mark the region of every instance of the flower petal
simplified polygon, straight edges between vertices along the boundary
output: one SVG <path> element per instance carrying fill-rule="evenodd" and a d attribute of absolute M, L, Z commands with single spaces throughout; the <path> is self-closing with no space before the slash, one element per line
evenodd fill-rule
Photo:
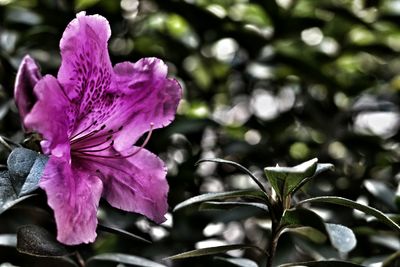
<path fill-rule="evenodd" d="M 100 179 L 85 172 L 78 166 L 71 167 L 66 159 L 51 156 L 46 166 L 40 182 L 40 187 L 46 191 L 49 206 L 53 209 L 55 216 L 57 227 L 57 240 L 68 245 L 76 245 L 76 244 L 93 242 L 96 238 L 97 216 L 97 209 L 101 195 L 102 189 L 102 184 Z"/>
<path fill-rule="evenodd" d="M 68 133 L 72 114 L 70 102 L 65 95 L 57 80 L 52 75 L 46 75 L 37 83 L 34 89 L 34 93 L 37 97 L 37 101 L 30 113 L 25 118 L 24 123 L 28 129 L 30 129 L 39 133 L 43 136 L 42 147 L 44 153 L 59 156 L 63 154 L 69 154 L 69 146 Z"/>
<path fill-rule="evenodd" d="M 182 96 L 181 88 L 177 81 L 172 79 L 167 79 L 167 67 L 164 62 L 156 58 L 144 58 L 135 63 L 126 62 L 118 64 L 114 67 L 115 77 L 115 81 L 118 91 L 125 95 L 116 100 L 117 104 L 116 112 L 111 117 L 111 124 L 118 124 L 123 125 L 124 129 L 116 134 L 115 147 L 119 150 L 123 150 L 134 144 L 137 139 L 152 127 L 154 129 L 163 127 L 169 124 L 174 118 L 178 104 Z"/>
<path fill-rule="evenodd" d="M 14 92 L 14 97 L 18 108 L 22 121 L 32 108 L 36 101 L 36 97 L 33 90 L 38 81 L 42 78 L 39 68 L 34 60 L 27 54 L 23 59 L 19 67 L 16 78 Z"/>
<path fill-rule="evenodd" d="M 127 211 L 140 213 L 158 223 L 165 221 L 164 216 L 168 210 L 167 195 L 169 187 L 166 178 L 166 168 L 162 160 L 147 150 L 135 147 L 121 154 L 125 155 L 130 152 L 140 150 L 133 156 L 128 158 L 110 159 L 102 159 L 101 155 L 105 155 L 104 152 L 97 157 L 92 157 L 85 159 L 79 159 L 82 163 L 82 165 L 89 166 L 93 172 L 97 172 L 102 180 L 104 188 L 103 193 L 103 197 L 114 207 Z M 115 155 L 115 151 L 107 151 L 108 155 Z"/>
<path fill-rule="evenodd" d="M 109 99 L 113 96 L 103 94 L 111 86 L 112 80 L 112 67 L 107 48 L 107 43 L 111 33 L 110 27 L 108 21 L 103 17 L 99 15 L 86 16 L 84 12 L 80 12 L 75 19 L 70 22 L 63 34 L 60 44 L 62 63 L 57 77 L 68 96 L 76 105 L 77 114 L 75 116 L 76 125 L 81 129 L 75 129 L 75 132 L 87 127 L 88 124 L 92 124 L 94 120 L 93 116 L 101 116 L 104 110 L 108 110 L 107 105 L 113 104 Z"/>

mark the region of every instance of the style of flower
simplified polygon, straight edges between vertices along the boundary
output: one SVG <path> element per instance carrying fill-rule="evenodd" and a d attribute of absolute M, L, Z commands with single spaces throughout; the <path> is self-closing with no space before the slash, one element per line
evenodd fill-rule
<path fill-rule="evenodd" d="M 163 222 L 168 208 L 167 200 L 168 186 L 166 179 L 166 167 L 160 158 L 143 148 L 153 130 L 168 125 L 174 118 L 181 95 L 181 88 L 176 80 L 167 78 L 167 66 L 158 58 L 144 58 L 135 63 L 127 62 L 120 63 L 112 67 L 107 49 L 107 43 L 111 33 L 109 23 L 104 17 L 97 15 L 88 16 L 82 11 L 67 27 L 63 34 L 60 44 L 62 63 L 56 78 L 50 75 L 42 77 L 35 62 L 27 55 L 23 60 L 17 74 L 15 90 L 16 103 L 26 130 L 38 132 L 42 137 L 41 145 L 43 153 L 50 156 L 39 185 L 46 193 L 49 205 L 54 211 L 57 228 L 57 238 L 60 242 L 70 245 L 93 242 L 96 238 L 97 212 L 100 198 L 104 197 L 112 206 L 127 211 L 141 213 L 157 223 Z M 134 146 L 135 142 L 147 132 L 147 138 L 142 146 Z"/>

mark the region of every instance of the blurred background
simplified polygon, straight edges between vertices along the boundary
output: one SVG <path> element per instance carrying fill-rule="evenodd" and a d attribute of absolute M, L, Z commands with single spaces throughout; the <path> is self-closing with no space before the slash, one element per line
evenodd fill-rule
<path fill-rule="evenodd" d="M 194 166 L 198 159 L 219 157 L 235 161 L 249 168 L 264 181 L 263 167 L 277 165 L 292 166 L 317 156 L 320 162 L 334 163 L 336 171 L 325 173 L 314 180 L 296 197 L 327 195 L 343 196 L 377 208 L 386 213 L 399 214 L 400 202 L 399 182 L 400 178 L 399 102 L 400 84 L 400 0 L 163 0 L 0 0 L 0 134 L 22 142 L 23 136 L 17 111 L 12 99 L 16 71 L 23 56 L 29 54 L 40 63 L 42 73 L 56 74 L 60 63 L 58 43 L 66 26 L 81 9 L 90 14 L 100 14 L 108 19 L 112 29 L 109 50 L 113 64 L 123 61 L 135 61 L 143 57 L 156 56 L 167 62 L 171 76 L 177 77 L 184 89 L 184 98 L 180 104 L 176 120 L 167 128 L 154 132 L 148 148 L 162 157 L 168 165 L 170 190 L 169 203 L 171 207 L 184 200 L 200 193 L 249 188 L 255 186 L 249 178 L 231 167 L 210 163 Z M 102 252 L 121 252 L 157 260 L 181 252 L 213 244 L 250 243 L 264 248 L 268 240 L 268 218 L 259 211 L 248 208 L 225 211 L 196 211 L 195 207 L 168 214 L 168 222 L 158 227 L 142 217 L 113 210 L 105 204 L 99 215 L 104 222 L 151 238 L 155 244 L 149 245 L 108 234 L 101 234 L 95 244 L 86 247 L 87 256 Z M 322 205 L 317 211 L 327 221 L 346 225 L 355 231 L 359 244 L 349 255 L 340 255 L 327 244 L 315 244 L 299 237 L 284 234 L 278 246 L 276 264 L 298 260 L 340 257 L 372 267 L 400 248 L 399 236 L 377 222 L 348 209 Z M 41 212 L 21 208 L 7 211 L 0 221 L 0 233 L 5 234 L 14 233 L 18 226 L 28 222 L 44 224 Z M 166 263 L 172 266 L 232 266 L 225 262 L 205 257 Z M 27 261 L 12 248 L 0 245 L 0 261 L 23 265 Z M 232 255 L 249 257 L 262 265 L 265 258 L 253 251 L 234 251 Z M 8 153 L 5 149 L 1 154 L 4 163 Z"/>

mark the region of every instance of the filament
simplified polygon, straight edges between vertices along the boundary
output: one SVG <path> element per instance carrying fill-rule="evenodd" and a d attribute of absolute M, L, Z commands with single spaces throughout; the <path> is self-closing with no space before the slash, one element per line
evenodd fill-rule
<path fill-rule="evenodd" d="M 82 156 L 87 156 L 100 158 L 117 159 L 123 159 L 131 157 L 137 154 L 138 153 L 146 146 L 150 139 L 152 135 L 154 125 L 152 122 L 150 125 L 150 129 L 143 143 L 138 149 L 127 155 L 122 155 L 118 153 L 112 156 L 106 155 L 90 154 L 93 152 L 98 152 L 103 151 L 107 149 L 113 145 L 114 139 L 111 143 L 107 148 L 105 148 L 97 150 L 80 150 L 78 149 L 73 152 L 78 153 Z"/>

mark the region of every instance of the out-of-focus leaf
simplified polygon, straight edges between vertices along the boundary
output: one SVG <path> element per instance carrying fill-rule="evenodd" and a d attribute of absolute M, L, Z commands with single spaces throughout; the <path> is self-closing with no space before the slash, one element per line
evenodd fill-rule
<path fill-rule="evenodd" d="M 91 7 L 92 6 L 98 3 L 101 0 L 75 0 L 75 9 L 78 10 L 84 10 Z"/>
<path fill-rule="evenodd" d="M 212 210 L 231 209 L 242 206 L 254 207 L 268 212 L 269 210 L 267 205 L 261 203 L 253 202 L 216 202 L 209 201 L 202 203 L 199 208 L 201 210 Z"/>
<path fill-rule="evenodd" d="M 292 233 L 302 236 L 316 243 L 321 244 L 325 242 L 326 242 L 327 238 L 326 234 L 325 234 L 314 228 L 306 226 L 303 227 L 289 228 L 285 231 Z"/>
<path fill-rule="evenodd" d="M 382 182 L 373 180 L 365 180 L 364 183 L 365 188 L 375 197 L 380 200 L 386 205 L 392 209 L 393 210 L 397 209 L 396 208 L 395 203 L 395 193 L 394 191 L 389 189 L 389 187 Z"/>
<path fill-rule="evenodd" d="M 196 165 L 201 163 L 204 162 L 209 162 L 222 163 L 232 165 L 236 167 L 242 171 L 250 176 L 250 177 L 257 185 L 262 191 L 266 192 L 266 190 L 265 188 L 259 180 L 259 179 L 252 174 L 252 172 L 243 166 L 235 162 L 227 160 L 216 158 L 214 159 L 202 159 L 197 162 Z"/>
<path fill-rule="evenodd" d="M 61 257 L 69 254 L 65 247 L 60 243 L 56 239 L 56 238 L 43 228 L 36 225 L 28 225 L 22 227 L 18 229 L 17 236 L 17 250 L 22 253 L 28 254 L 33 256 L 48 257 Z"/>
<path fill-rule="evenodd" d="M 334 5 L 329 5 L 331 6 L 325 6 L 321 8 L 328 11 L 329 11 L 335 14 L 335 16 L 339 16 L 347 20 L 348 20 L 355 25 L 362 25 L 370 29 L 372 28 L 370 24 L 366 22 L 354 14 L 354 13 L 347 9 L 346 8 Z"/>
<path fill-rule="evenodd" d="M 317 166 L 318 158 L 313 159 L 308 161 L 294 167 L 282 167 L 278 166 L 274 167 L 266 167 L 264 170 L 267 177 L 272 186 L 280 198 L 284 197 L 291 193 L 292 189 L 293 191 L 303 179 L 313 176 L 315 173 Z"/>
<path fill-rule="evenodd" d="M 182 202 L 177 205 L 176 206 L 173 210 L 174 212 L 178 210 L 188 206 L 191 205 L 208 201 L 219 200 L 227 199 L 232 198 L 244 197 L 248 198 L 257 199 L 264 201 L 266 200 L 266 196 L 265 195 L 262 191 L 258 190 L 239 190 L 235 191 L 224 192 L 214 193 L 208 193 L 193 197 Z"/>
<path fill-rule="evenodd" d="M 351 200 L 339 197 L 327 196 L 323 196 L 325 197 L 317 197 L 304 200 L 298 203 L 297 205 L 301 205 L 305 203 L 330 203 L 348 207 L 351 208 L 361 211 L 376 218 L 383 223 L 384 223 L 399 232 L 400 232 L 400 226 L 390 219 L 390 218 L 380 211 L 376 209 L 356 202 Z"/>
<path fill-rule="evenodd" d="M 115 263 L 127 264 L 128 265 L 146 267 L 165 267 L 167 266 L 161 264 L 144 258 L 131 255 L 124 254 L 118 253 L 103 253 L 105 254 L 100 254 L 95 256 L 88 259 L 85 266 L 91 267 L 89 266 L 97 267 L 99 266 L 101 262 L 107 262 L 114 263 L 113 267 L 114 265 L 115 267 Z"/>
<path fill-rule="evenodd" d="M 382 267 L 386 267 L 397 266 L 393 264 L 397 264 L 396 263 L 400 257 L 400 251 L 398 251 L 392 254 L 386 259 L 384 261 L 382 264 Z"/>
<path fill-rule="evenodd" d="M 9 171 L 10 178 L 14 188 L 17 195 L 20 196 L 28 194 L 32 192 L 38 188 L 39 181 L 43 172 L 45 166 L 49 158 L 34 151 L 24 148 L 15 148 L 10 154 L 7 160 L 7 164 Z"/>
<path fill-rule="evenodd" d="M 112 233 L 130 238 L 136 240 L 151 244 L 152 242 L 144 238 L 129 232 L 122 229 L 120 229 L 113 227 L 107 226 L 100 224 L 98 224 L 97 228 L 98 230 L 107 232 Z"/>
<path fill-rule="evenodd" d="M 34 196 L 36 196 L 36 194 L 30 194 L 16 199 L 7 201 L 3 203 L 2 204 L 0 207 L 0 214 L 1 214 L 5 211 L 12 207 L 20 202 L 24 201 L 24 200 Z"/>
<path fill-rule="evenodd" d="M 198 249 L 185 252 L 172 256 L 165 258 L 171 260 L 188 258 L 208 255 L 212 255 L 222 253 L 233 250 L 242 249 L 255 249 L 265 254 L 266 252 L 264 251 L 260 248 L 256 246 L 244 244 L 234 244 L 232 245 L 228 245 L 213 247 Z"/>
<path fill-rule="evenodd" d="M 258 264 L 252 260 L 244 258 L 228 258 L 220 257 L 216 257 L 213 259 L 219 260 L 230 263 L 235 266 L 246 267 L 258 267 Z"/>
<path fill-rule="evenodd" d="M 15 247 L 16 247 L 17 242 L 17 238 L 15 234 L 1 234 L 0 237 L 0 246 Z"/>
<path fill-rule="evenodd" d="M 345 253 L 349 252 L 354 249 L 357 243 L 357 241 L 355 236 L 352 230 L 342 225 L 336 224 L 331 224 L 327 223 L 326 225 L 326 229 L 329 235 L 332 245 L 339 251 Z"/>
<path fill-rule="evenodd" d="M 349 262 L 341 261 L 335 261 L 331 260 L 333 261 L 315 261 L 305 262 L 289 263 L 281 265 L 278 266 L 281 267 L 285 267 L 298 266 L 317 267 L 363 267 L 360 265 L 354 264 Z"/>

